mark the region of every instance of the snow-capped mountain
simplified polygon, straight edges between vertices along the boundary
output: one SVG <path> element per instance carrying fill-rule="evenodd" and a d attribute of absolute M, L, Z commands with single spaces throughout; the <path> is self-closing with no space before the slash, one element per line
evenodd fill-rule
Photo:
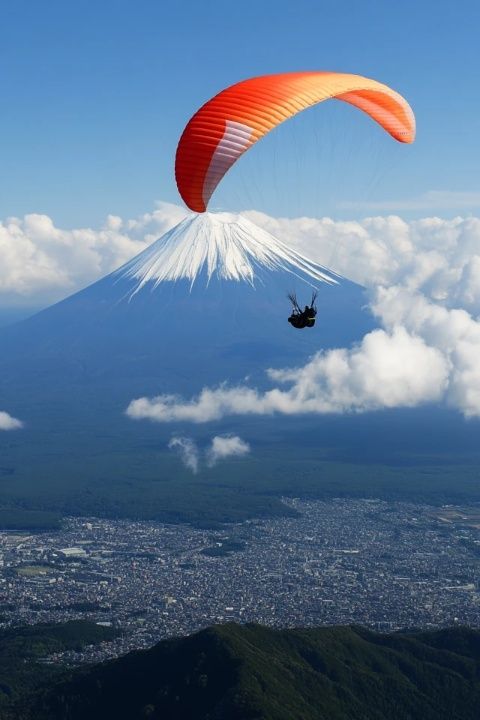
<path fill-rule="evenodd" d="M 5 392 L 9 394 L 13 386 L 28 387 L 30 378 L 40 379 L 54 377 L 56 387 L 64 388 L 78 382 L 87 389 L 102 383 L 105 395 L 114 386 L 125 394 L 147 391 L 195 392 L 206 383 L 231 382 L 256 373 L 262 375 L 267 366 L 300 363 L 310 354 L 322 348 L 350 342 L 362 334 L 372 321 L 362 310 L 362 290 L 306 258 L 241 216 L 205 213 L 188 217 L 119 270 L 29 319 L 3 331 L 1 338 L 5 350 L 0 364 Z M 296 331 L 286 322 L 291 309 L 286 293 L 297 291 L 300 303 L 310 301 L 313 286 L 319 290 L 319 313 L 317 327 L 312 331 Z"/>
<path fill-rule="evenodd" d="M 189 280 L 192 286 L 199 277 L 206 277 L 208 282 L 213 278 L 234 281 L 245 281 L 254 286 L 259 270 L 286 271 L 311 284 L 321 282 L 336 283 L 334 274 L 296 252 L 269 233 L 242 216 L 229 213 L 203 213 L 189 216 L 155 242 L 146 250 L 123 267 L 120 271 L 121 277 L 132 278 L 136 283 L 135 293 L 151 281 L 154 287 L 165 281 Z"/>

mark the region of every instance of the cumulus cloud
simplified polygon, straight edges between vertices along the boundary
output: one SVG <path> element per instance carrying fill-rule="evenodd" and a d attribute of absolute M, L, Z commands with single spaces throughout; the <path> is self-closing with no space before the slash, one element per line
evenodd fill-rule
<path fill-rule="evenodd" d="M 449 405 L 458 409 L 467 417 L 480 416 L 480 322 L 464 309 L 460 308 L 449 309 L 429 300 L 421 294 L 409 292 L 407 288 L 400 286 L 387 288 L 379 288 L 372 301 L 371 308 L 385 327 L 395 327 L 401 324 L 420 337 L 431 347 L 436 348 L 443 358 L 448 369 L 448 382 L 445 389 L 444 398 Z"/>
<path fill-rule="evenodd" d="M 252 220 L 312 259 L 365 287 L 374 289 L 379 286 L 402 285 L 448 307 L 463 307 L 474 313 L 480 313 L 480 219 L 476 217 L 444 219 L 433 217 L 408 222 L 395 215 L 384 217 L 371 217 L 358 221 L 334 221 L 329 218 L 274 218 L 258 212 L 246 213 Z"/>
<path fill-rule="evenodd" d="M 248 211 L 245 215 L 310 258 L 367 287 L 404 284 L 434 300 L 480 312 L 480 219 L 473 217 L 455 217 L 451 219 L 432 217 L 408 222 L 395 215 L 384 217 L 369 217 L 359 221 L 335 221 L 330 218 L 275 218 L 256 211 Z M 116 269 L 184 218 L 188 212 L 182 207 L 159 202 L 155 209 L 134 219 L 124 219 L 110 214 L 101 229 L 83 228 L 68 230 L 57 227 L 49 216 L 31 213 L 21 218 L 10 217 L 0 223 L 0 295 L 8 293 L 9 300 L 40 302 L 57 300 Z M 433 192 L 426 195 L 439 201 L 458 194 Z M 479 193 L 467 193 L 469 200 Z"/>
<path fill-rule="evenodd" d="M 10 414 L 4 411 L 0 411 L 0 430 L 7 431 L 19 429 L 23 427 L 23 422 L 16 418 L 11 416 Z"/>
<path fill-rule="evenodd" d="M 0 296 L 7 293 L 9 303 L 25 301 L 41 303 L 56 301 L 116 269 L 185 217 L 187 211 L 174 205 L 159 203 L 156 209 L 133 220 L 125 221 L 114 215 L 108 216 L 104 226 L 98 229 L 84 228 L 69 230 L 56 227 L 52 219 L 45 215 L 32 213 L 20 218 L 10 217 L 0 223 L 0 254 L 2 258 L 0 269 Z"/>
<path fill-rule="evenodd" d="M 267 375 L 280 386 L 264 392 L 245 386 L 206 388 L 196 397 L 186 401 L 176 396 L 164 395 L 133 400 L 127 409 L 127 414 L 134 419 L 148 419 L 160 422 L 185 421 L 200 423 L 216 420 L 228 415 L 255 415 L 359 412 L 394 407 L 408 407 L 441 399 L 448 382 L 449 367 L 446 359 L 436 348 L 428 346 L 421 337 L 409 334 L 403 327 L 396 327 L 390 332 L 380 329 L 367 334 L 359 345 L 349 349 L 336 349 L 316 354 L 305 366 L 291 369 L 269 370 Z"/>
<path fill-rule="evenodd" d="M 181 436 L 173 436 L 168 444 L 168 448 L 178 453 L 184 465 L 195 474 L 198 472 L 199 466 L 199 452 L 196 444 L 193 439 Z"/>
<path fill-rule="evenodd" d="M 473 312 L 480 312 L 480 217 L 456 217 L 449 219 L 433 217 L 407 222 L 396 215 L 369 217 L 362 220 L 336 221 L 330 218 L 275 218 L 256 211 L 248 211 L 245 215 L 310 258 L 348 278 L 370 288 L 402 284 L 450 307 L 463 307 Z M 182 207 L 159 202 L 155 209 L 134 219 L 124 219 L 110 214 L 101 229 L 83 228 L 68 230 L 57 227 L 49 216 L 31 213 L 22 218 L 8 218 L 0 223 L 0 296 L 8 294 L 9 301 L 49 302 L 60 299 L 119 267 L 184 218 L 188 212 Z M 431 192 L 428 197 L 452 195 Z"/>
<path fill-rule="evenodd" d="M 226 436 L 217 436 L 213 437 L 210 447 L 207 451 L 207 464 L 212 467 L 220 461 L 229 457 L 240 457 L 250 453 L 250 445 L 246 442 L 236 435 L 228 435 Z"/>
<path fill-rule="evenodd" d="M 186 421 L 200 423 L 219 419 L 227 415 L 250 415 L 358 412 L 397 407 L 413 407 L 422 403 L 443 402 L 460 411 L 467 417 L 480 417 L 480 321 L 462 308 L 447 308 L 404 286 L 379 287 L 372 295 L 371 308 L 382 326 L 366 335 L 360 343 L 351 348 L 342 348 L 316 354 L 303 367 L 286 369 L 270 369 L 267 374 L 276 387 L 263 392 L 247 386 L 206 388 L 196 397 L 189 400 L 167 395 L 150 398 L 140 398 L 131 402 L 127 411 L 131 418 L 145 418 L 159 422 Z"/>

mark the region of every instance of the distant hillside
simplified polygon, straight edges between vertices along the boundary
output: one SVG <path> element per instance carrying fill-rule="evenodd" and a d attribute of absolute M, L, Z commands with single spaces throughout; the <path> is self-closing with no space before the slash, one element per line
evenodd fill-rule
<path fill-rule="evenodd" d="M 57 665 L 43 663 L 42 659 L 50 654 L 70 650 L 79 650 L 84 647 L 110 640 L 119 633 L 111 628 L 100 626 L 93 622 L 79 620 L 62 623 L 44 624 L 8 628 L 0 630 L 0 720 L 4 720 L 20 716 L 11 707 L 33 692 L 37 686 L 53 682 L 53 679 L 60 675 L 63 669 Z"/>
<path fill-rule="evenodd" d="M 172 720 L 478 720 L 480 703 L 480 632 L 463 628 L 427 633 L 382 635 L 356 627 L 341 627 L 278 631 L 255 625 L 239 626 L 231 624 L 212 628 L 183 639 L 164 641 L 148 651 L 135 652 L 115 661 L 73 673 L 70 678 L 47 689 L 16 717 L 23 720 L 110 720 L 139 720 L 143 718 Z"/>

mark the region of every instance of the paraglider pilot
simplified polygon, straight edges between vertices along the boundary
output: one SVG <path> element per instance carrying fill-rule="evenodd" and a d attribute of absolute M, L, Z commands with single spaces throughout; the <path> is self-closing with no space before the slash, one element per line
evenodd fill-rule
<path fill-rule="evenodd" d="M 303 311 L 300 308 L 297 301 L 295 293 L 290 293 L 288 296 L 292 304 L 292 312 L 287 321 L 295 328 L 300 329 L 307 327 L 311 328 L 315 325 L 315 321 L 317 310 L 315 303 L 317 293 L 313 291 L 310 306 L 306 305 Z"/>

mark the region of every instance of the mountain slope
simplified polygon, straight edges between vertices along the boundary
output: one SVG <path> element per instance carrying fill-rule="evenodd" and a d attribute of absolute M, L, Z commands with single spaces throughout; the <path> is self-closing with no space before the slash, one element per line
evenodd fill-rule
<path fill-rule="evenodd" d="M 112 718 L 134 720 L 142 718 L 183 720 L 356 720 L 475 720 L 480 699 L 480 635 L 478 631 L 459 628 L 428 633 L 381 635 L 357 627 L 346 627 L 280 631 L 254 625 L 227 625 L 209 629 L 187 638 L 162 642 L 150 650 L 132 653 L 118 660 L 75 673 L 70 680 L 46 691 L 22 717 L 55 720 L 79 720 L 88 716 L 92 720 Z"/>

